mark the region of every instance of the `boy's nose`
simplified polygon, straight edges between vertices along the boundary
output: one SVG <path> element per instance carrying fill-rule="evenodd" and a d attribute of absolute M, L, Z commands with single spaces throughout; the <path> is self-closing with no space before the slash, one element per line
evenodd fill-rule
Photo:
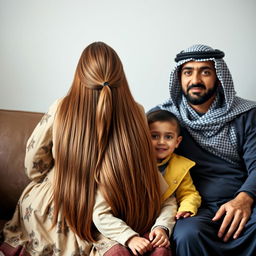
<path fill-rule="evenodd" d="M 164 138 L 162 137 L 160 137 L 158 141 L 158 144 L 163 144 L 164 142 Z"/>

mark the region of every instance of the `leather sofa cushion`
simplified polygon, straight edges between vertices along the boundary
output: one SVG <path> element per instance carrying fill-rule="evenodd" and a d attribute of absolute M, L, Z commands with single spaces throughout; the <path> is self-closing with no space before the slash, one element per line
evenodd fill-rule
<path fill-rule="evenodd" d="M 26 143 L 33 130 L 43 115 L 42 113 L 6 110 L 0 110 L 0 198 L 1 196 L 0 205 L 0 219 L 7 220 L 11 218 L 15 209 L 18 200 L 24 188 L 28 183 L 29 181 L 24 172 L 24 160 Z"/>

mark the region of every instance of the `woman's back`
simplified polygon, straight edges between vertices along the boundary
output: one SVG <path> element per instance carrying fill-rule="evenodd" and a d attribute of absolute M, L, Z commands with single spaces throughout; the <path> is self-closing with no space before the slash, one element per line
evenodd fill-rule
<path fill-rule="evenodd" d="M 57 171 L 54 198 L 56 207 L 55 212 L 55 221 L 57 216 L 57 212 L 62 208 L 66 220 L 79 236 L 88 240 L 92 240 L 91 232 L 92 210 L 94 203 L 96 191 L 98 187 L 113 211 L 114 216 L 121 218 L 137 231 L 142 233 L 149 229 L 159 212 L 160 206 L 160 195 L 156 167 L 147 127 L 143 114 L 131 95 L 121 62 L 114 50 L 105 44 L 99 42 L 91 45 L 85 49 L 79 61 L 73 84 L 69 93 L 64 99 L 59 109 L 57 117 L 56 156 L 55 163 Z M 68 188 L 73 188 L 74 194 L 69 194 Z M 73 216 L 78 216 L 80 223 Z M 67 197 L 71 200 L 62 200 Z"/>
<path fill-rule="evenodd" d="M 157 168 L 144 115 L 134 100 L 130 92 L 120 59 L 113 49 L 104 43 L 98 42 L 90 45 L 84 50 L 79 61 L 72 86 L 66 97 L 55 103 L 37 126 L 27 143 L 26 163 L 26 170 L 32 181 L 23 193 L 13 218 L 4 229 L 5 242 L 0 249 L 8 255 L 18 255 L 21 251 L 35 255 L 54 253 L 62 255 L 77 255 L 81 252 L 89 254 L 93 241 L 98 239 L 92 220 L 92 216 L 96 192 L 100 191 L 107 203 L 111 208 L 112 214 L 126 222 L 135 231 L 142 234 L 150 229 L 159 213 L 161 202 Z"/>

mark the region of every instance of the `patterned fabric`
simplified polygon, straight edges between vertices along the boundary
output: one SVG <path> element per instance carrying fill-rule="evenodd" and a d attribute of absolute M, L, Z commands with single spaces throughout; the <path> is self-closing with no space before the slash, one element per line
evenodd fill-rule
<path fill-rule="evenodd" d="M 106 251 L 117 243 L 106 238 L 98 233 L 97 242 L 93 244 L 81 239 L 64 223 L 64 226 L 61 222 L 61 212 L 59 213 L 57 226 L 52 227 L 53 211 L 53 203 L 52 199 L 53 189 L 54 165 L 54 139 L 55 137 L 54 120 L 55 113 L 58 105 L 58 101 L 51 106 L 49 111 L 42 119 L 33 132 L 27 143 L 25 162 L 26 174 L 31 179 L 31 183 L 24 190 L 19 200 L 13 217 L 5 226 L 3 230 L 4 243 L 0 245 L 0 253 L 2 252 L 7 256 L 90 256 L 103 255 Z"/>
<path fill-rule="evenodd" d="M 197 142 L 206 150 L 234 164 L 238 164 L 241 160 L 238 153 L 236 132 L 231 121 L 235 119 L 240 114 L 256 107 L 256 103 L 237 97 L 235 91 L 231 74 L 224 60 L 222 59 L 209 58 L 205 59 L 198 59 L 192 57 L 178 62 L 171 73 L 170 78 L 169 91 L 170 89 L 170 99 L 158 106 L 162 109 L 172 112 L 177 116 L 181 123 L 188 131 L 195 140 Z M 201 115 L 194 110 L 188 103 L 186 99 L 183 95 L 178 75 L 179 67 L 189 61 L 213 61 L 215 65 L 216 73 L 221 85 L 218 87 L 217 96 L 210 108 L 204 115 Z M 214 49 L 208 46 L 202 45 L 194 45 L 183 51 L 184 52 L 201 52 L 214 51 Z"/>

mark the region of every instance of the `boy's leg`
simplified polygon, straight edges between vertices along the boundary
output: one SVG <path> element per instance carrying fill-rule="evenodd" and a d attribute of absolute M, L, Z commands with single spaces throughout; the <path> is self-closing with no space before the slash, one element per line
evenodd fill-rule
<path fill-rule="evenodd" d="M 105 253 L 104 256 L 129 256 L 133 255 L 129 250 L 129 249 L 120 244 L 116 244 Z"/>
<path fill-rule="evenodd" d="M 146 255 L 153 256 L 172 256 L 171 250 L 169 246 L 168 248 L 162 247 L 159 247 L 155 248 L 150 252 Z"/>

